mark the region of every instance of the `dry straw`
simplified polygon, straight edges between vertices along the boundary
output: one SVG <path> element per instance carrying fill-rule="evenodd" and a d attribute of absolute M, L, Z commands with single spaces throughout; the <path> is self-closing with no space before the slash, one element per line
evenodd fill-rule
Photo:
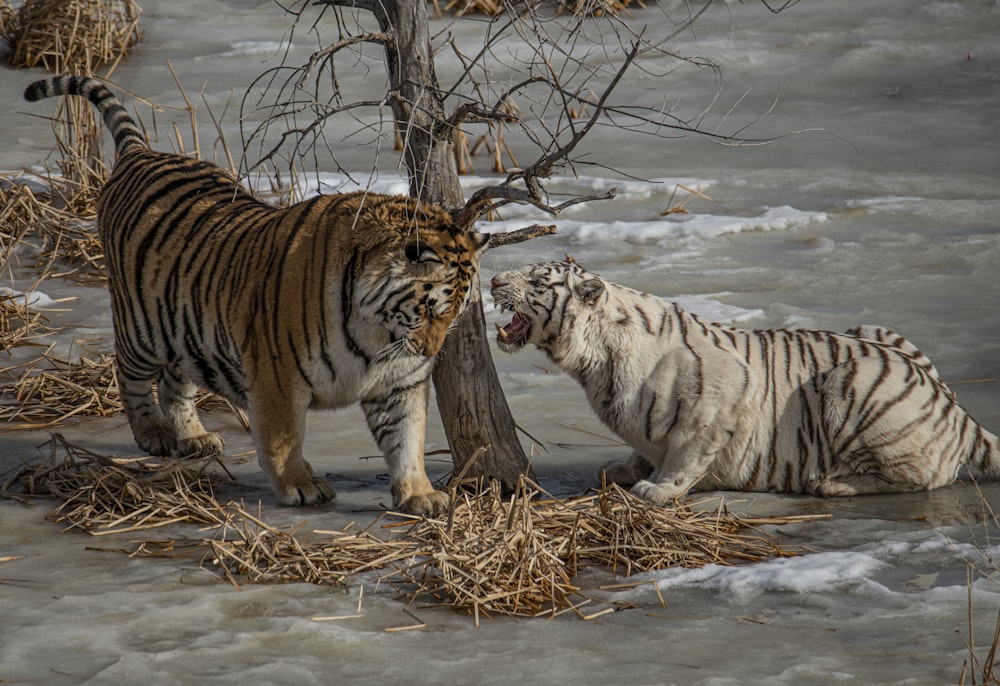
<path fill-rule="evenodd" d="M 52 428 L 66 424 L 72 418 L 82 416 L 108 417 L 122 412 L 113 356 L 105 354 L 94 356 L 84 354 L 75 362 L 44 354 L 25 364 L 0 370 L 0 421 L 0 431 Z M 225 408 L 231 411 L 246 429 L 249 425 L 246 413 L 219 396 L 203 391 L 196 397 L 196 404 L 205 411 Z"/>
<path fill-rule="evenodd" d="M 63 501 L 47 515 L 50 520 L 97 535 L 138 531 L 179 523 L 220 524 L 225 520 L 224 507 L 215 499 L 214 490 L 219 484 L 234 482 L 230 476 L 223 477 L 208 467 L 218 462 L 213 459 L 184 460 L 152 458 L 116 458 L 101 455 L 72 444 L 57 433 L 46 445 L 48 452 L 40 462 L 33 465 L 25 464 L 11 475 L 0 489 L 0 494 L 31 505 L 36 497 L 54 498 Z"/>
<path fill-rule="evenodd" d="M 364 575 L 396 587 L 406 599 L 468 612 L 477 618 L 499 616 L 522 617 L 553 616 L 568 611 L 578 612 L 589 600 L 574 580 L 585 567 L 599 567 L 624 576 L 678 566 L 689 567 L 754 561 L 793 554 L 755 527 L 811 518 L 740 519 L 719 508 L 701 511 L 679 503 L 671 507 L 652 507 L 614 484 L 588 496 L 564 500 L 549 495 L 535 483 L 523 477 L 515 494 L 504 496 L 496 484 L 477 492 L 453 487 L 450 510 L 440 519 L 415 518 L 387 513 L 363 529 L 301 531 L 272 527 L 261 515 L 231 501 L 221 503 L 216 497 L 217 487 L 234 483 L 227 471 L 221 477 L 212 461 L 106 457 L 78 447 L 55 434 L 41 463 L 21 466 L 0 488 L 0 494 L 26 502 L 36 497 L 51 497 L 63 501 L 47 517 L 57 522 L 98 535 L 137 531 L 184 523 L 210 526 L 215 532 L 203 542 L 210 548 L 202 564 L 217 569 L 232 583 L 292 583 L 342 584 Z M 133 554 L 159 554 L 174 547 L 171 541 L 144 542 Z"/>
<path fill-rule="evenodd" d="M 268 583 L 303 581 L 315 583 L 342 583 L 361 574 L 374 574 L 380 581 L 394 585 L 409 600 L 468 612 L 476 618 L 499 616 L 522 617 L 553 616 L 566 611 L 577 611 L 588 600 L 573 580 L 583 568 L 597 566 L 625 576 L 679 566 L 687 567 L 753 561 L 794 554 L 754 527 L 807 519 L 741 519 L 719 510 L 698 511 L 679 503 L 671 507 L 653 507 L 613 484 L 594 495 L 566 500 L 551 497 L 533 482 L 523 477 L 515 495 L 503 497 L 497 485 L 477 492 L 453 489 L 451 506 L 445 517 L 382 521 L 381 536 L 373 533 L 374 525 L 360 531 L 315 531 L 306 535 L 275 529 L 256 519 L 234 516 L 211 542 L 210 564 L 220 567 L 231 582 Z"/>
<path fill-rule="evenodd" d="M 126 56 L 140 38 L 138 23 L 140 11 L 136 3 L 129 0 L 26 0 L 16 13 L 8 10 L 4 22 L 4 30 L 13 47 L 10 65 L 17 67 L 43 67 L 57 73 L 69 72 L 91 74 L 100 66 L 114 63 Z"/>
<path fill-rule="evenodd" d="M 70 277 L 78 282 L 100 284 L 105 282 L 103 251 L 95 227 L 94 204 L 97 196 L 91 186 L 81 194 L 79 183 L 61 175 L 35 181 L 26 177 L 27 172 L 0 177 L 0 264 L 25 266 L 38 270 L 46 277 Z"/>
<path fill-rule="evenodd" d="M 30 307 L 28 297 L 8 289 L 0 288 L 0 351 L 5 351 L 18 346 L 26 345 L 50 335 L 57 331 L 48 325 L 44 314 L 34 310 Z M 4 409 L 0 407 L 0 417 Z"/>

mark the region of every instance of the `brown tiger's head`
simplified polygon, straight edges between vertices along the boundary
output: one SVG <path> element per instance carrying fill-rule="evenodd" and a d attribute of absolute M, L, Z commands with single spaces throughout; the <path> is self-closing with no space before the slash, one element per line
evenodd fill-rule
<path fill-rule="evenodd" d="M 367 320 L 378 320 L 389 336 L 389 343 L 377 353 L 376 360 L 407 354 L 433 357 L 440 351 L 449 328 L 465 306 L 472 288 L 480 257 L 488 241 L 489 235 L 461 229 L 455 225 L 450 214 L 439 207 L 400 196 L 367 196 L 365 207 L 359 215 L 358 229 L 367 234 L 369 260 L 356 283 L 355 300 Z"/>
<path fill-rule="evenodd" d="M 592 307 L 606 294 L 606 287 L 603 279 L 589 273 L 572 260 L 534 264 L 497 274 L 491 279 L 491 290 L 494 301 L 500 312 L 513 312 L 512 321 L 504 327 L 498 326 L 497 343 L 504 352 L 515 352 L 529 342 L 550 353 L 555 353 L 559 344 L 572 322 L 578 318 L 581 307 Z"/>

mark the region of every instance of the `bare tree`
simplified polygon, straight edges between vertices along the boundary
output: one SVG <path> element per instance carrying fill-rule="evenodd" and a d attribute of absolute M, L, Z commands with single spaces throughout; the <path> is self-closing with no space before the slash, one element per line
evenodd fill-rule
<path fill-rule="evenodd" d="M 599 0 L 586 0 L 574 7 L 535 0 L 504 4 L 498 16 L 478 21 L 483 30 L 479 44 L 465 47 L 450 30 L 431 35 L 425 0 L 316 0 L 319 7 L 307 29 L 317 35 L 318 47 L 302 65 L 284 64 L 263 74 L 244 99 L 244 115 L 264 110 L 264 123 L 243 135 L 248 150 L 255 146 L 258 163 L 281 160 L 329 169 L 332 163 L 340 168 L 336 148 L 350 138 L 370 136 L 374 160 L 382 154 L 386 140 L 398 140 L 411 194 L 450 209 L 460 224 L 469 227 L 482 216 L 511 203 L 529 204 L 553 217 L 568 206 L 614 197 L 615 189 L 557 197 L 545 188 L 555 171 L 577 175 L 584 166 L 607 167 L 589 157 L 581 144 L 599 125 L 658 139 L 694 132 L 734 144 L 751 140 L 702 128 L 708 107 L 682 118 L 665 98 L 666 88 L 648 102 L 614 101 L 621 83 L 633 77 L 654 82 L 666 78 L 671 68 L 684 63 L 716 71 L 711 61 L 675 55 L 666 48 L 672 38 L 690 29 L 712 1 L 682 5 L 676 22 L 658 17 L 656 25 L 669 27 L 655 35 L 643 24 L 642 13 L 613 12 Z M 478 288 L 447 343 L 434 373 L 436 395 L 456 471 L 499 480 L 510 488 L 529 466 L 489 353 L 481 296 Z M 497 175 L 497 182 L 463 197 L 456 165 L 457 140 L 474 127 L 480 127 L 498 160 L 511 141 L 534 158 L 526 165 L 511 163 Z M 385 65 L 384 91 L 368 96 L 345 93 L 341 83 L 347 70 L 365 69 L 375 76 L 377 61 Z M 449 83 L 439 84 L 434 57 L 446 49 L 462 67 Z M 511 236 L 494 236 L 495 244 L 531 238 L 555 229 L 532 225 Z M 308 1 L 284 9 L 296 15 L 295 28 L 305 25 Z M 326 31 L 337 34 L 331 40 L 321 35 Z"/>

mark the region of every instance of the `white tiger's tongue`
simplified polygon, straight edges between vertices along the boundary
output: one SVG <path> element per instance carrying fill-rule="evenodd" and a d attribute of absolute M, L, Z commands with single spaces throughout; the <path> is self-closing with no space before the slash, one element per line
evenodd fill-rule
<path fill-rule="evenodd" d="M 529 327 L 529 321 L 519 313 L 515 313 L 510 323 L 503 327 L 499 324 L 496 325 L 499 340 L 506 342 L 516 342 L 525 336 Z"/>

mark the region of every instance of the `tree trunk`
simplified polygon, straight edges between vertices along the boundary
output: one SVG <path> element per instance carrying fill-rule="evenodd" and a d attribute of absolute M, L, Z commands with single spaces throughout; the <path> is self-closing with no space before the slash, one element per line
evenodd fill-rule
<path fill-rule="evenodd" d="M 461 473 L 478 449 L 487 448 L 466 471 L 466 476 L 497 479 L 508 491 L 516 486 L 520 475 L 529 472 L 530 467 L 517 435 L 516 427 L 500 385 L 488 346 L 480 285 L 477 280 L 467 307 L 448 336 L 433 375 L 437 400 L 456 473 Z M 404 158 L 409 174 L 411 195 L 450 209 L 461 208 L 464 202 L 452 151 L 452 132 L 439 126 L 446 118 L 434 68 L 425 0 L 385 0 L 376 4 L 375 15 L 383 32 L 394 36 L 395 45 L 386 46 L 392 106 L 404 147 Z"/>

